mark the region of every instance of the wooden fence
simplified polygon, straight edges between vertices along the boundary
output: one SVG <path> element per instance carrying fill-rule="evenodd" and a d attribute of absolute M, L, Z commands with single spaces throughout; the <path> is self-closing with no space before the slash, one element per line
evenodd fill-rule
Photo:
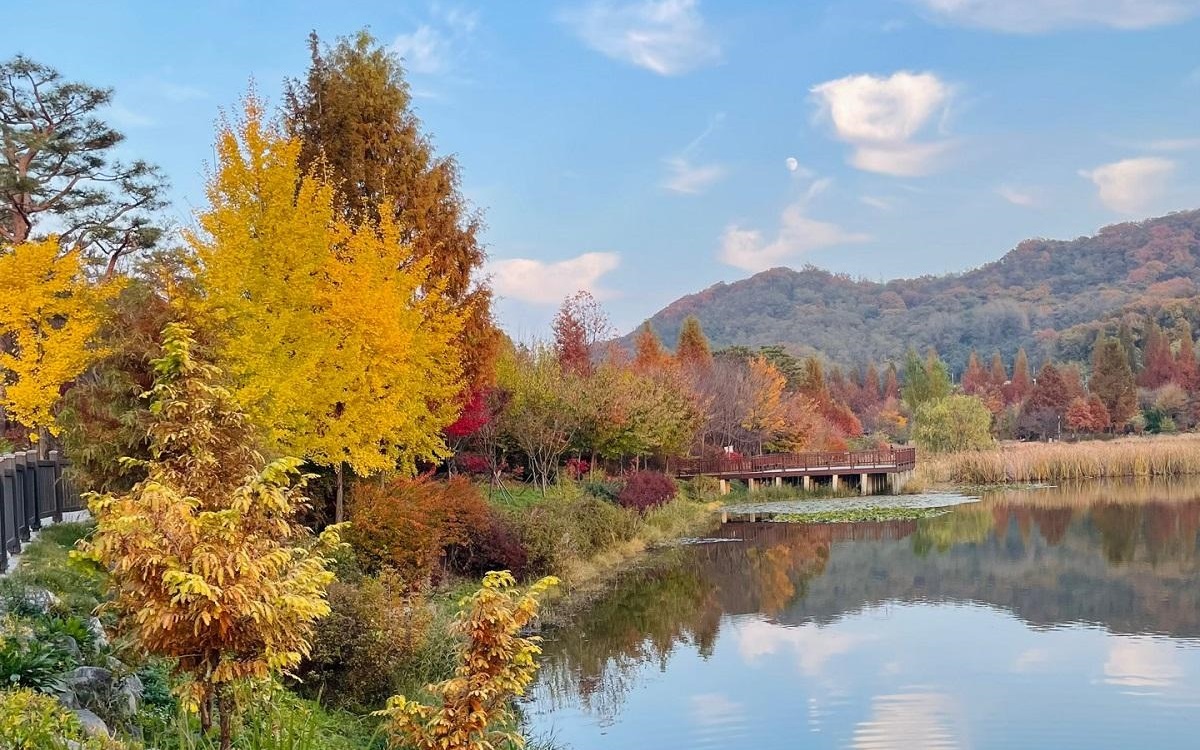
<path fill-rule="evenodd" d="M 85 509 L 85 505 L 73 486 L 63 475 L 68 463 L 55 451 L 51 451 L 48 458 L 38 459 L 36 450 L 0 455 L 0 562 L 0 572 L 7 571 L 9 555 L 19 554 L 23 545 L 31 539 L 32 533 L 42 528 L 44 522 L 61 522 L 64 514 Z"/>
<path fill-rule="evenodd" d="M 780 453 L 734 458 L 723 456 L 708 458 L 690 458 L 679 460 L 676 469 L 676 475 L 684 477 L 703 475 L 712 476 L 751 476 L 756 474 L 793 473 L 798 475 L 849 472 L 857 470 L 875 470 L 889 473 L 909 471 L 915 467 L 915 447 L 892 447 L 878 450 L 829 452 Z"/>

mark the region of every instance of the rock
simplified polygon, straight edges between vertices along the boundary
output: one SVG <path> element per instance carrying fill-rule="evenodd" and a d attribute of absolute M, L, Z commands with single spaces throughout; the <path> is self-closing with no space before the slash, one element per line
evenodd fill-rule
<path fill-rule="evenodd" d="M 35 587 L 19 587 L 16 591 L 11 591 L 5 599 L 0 599 L 0 614 L 7 614 L 10 608 L 29 614 L 46 615 L 61 605 L 60 599 L 53 593 L 46 589 Z"/>
<path fill-rule="evenodd" d="M 105 630 L 99 618 L 92 616 L 85 621 L 85 625 L 93 637 L 94 648 L 97 651 L 107 647 L 109 643 Z"/>
<path fill-rule="evenodd" d="M 82 652 L 77 642 L 74 637 L 62 635 L 58 640 L 58 645 L 76 661 L 80 660 L 82 656 Z"/>
<path fill-rule="evenodd" d="M 117 700 L 115 707 L 123 714 L 130 717 L 136 715 L 140 707 L 144 693 L 144 686 L 138 675 L 129 675 L 118 684 L 115 696 Z"/>
<path fill-rule="evenodd" d="M 90 736 L 109 738 L 111 734 L 107 725 L 100 717 L 88 709 L 77 708 L 72 710 L 82 725 L 85 732 Z"/>

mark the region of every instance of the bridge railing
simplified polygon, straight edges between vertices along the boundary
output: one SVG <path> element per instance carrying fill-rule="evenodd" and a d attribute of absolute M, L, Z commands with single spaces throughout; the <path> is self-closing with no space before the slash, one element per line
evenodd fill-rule
<path fill-rule="evenodd" d="M 683 477 L 706 475 L 733 475 L 791 471 L 802 472 L 841 469 L 879 469 L 894 472 L 909 471 L 915 467 L 915 447 L 893 447 L 885 449 L 859 451 L 777 453 L 736 458 L 721 456 L 710 458 L 685 458 L 677 462 L 676 475 Z"/>
<path fill-rule="evenodd" d="M 44 521 L 59 522 L 65 513 L 83 510 L 86 506 L 64 474 L 68 464 L 56 451 L 51 451 L 47 458 L 39 459 L 35 450 L 0 455 L 0 572 L 7 570 L 9 555 L 19 554 L 23 545 L 31 539 L 32 533 L 41 529 Z"/>

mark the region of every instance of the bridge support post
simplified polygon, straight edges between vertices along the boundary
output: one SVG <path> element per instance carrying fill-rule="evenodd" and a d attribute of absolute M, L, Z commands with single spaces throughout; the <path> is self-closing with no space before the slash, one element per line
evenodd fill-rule
<path fill-rule="evenodd" d="M 719 494 L 723 496 L 730 494 L 730 485 L 729 480 L 725 479 L 719 479 Z"/>
<path fill-rule="evenodd" d="M 840 488 L 840 475 L 835 473 L 831 477 L 831 487 L 832 491 L 837 492 Z"/>
<path fill-rule="evenodd" d="M 758 484 L 759 480 L 755 478 L 750 478 L 747 480 L 748 484 L 748 492 L 752 493 L 756 492 L 758 488 Z"/>
<path fill-rule="evenodd" d="M 862 473 L 860 476 L 860 495 L 866 496 L 872 494 L 871 479 L 871 475 L 868 473 Z"/>
<path fill-rule="evenodd" d="M 808 475 L 804 475 L 802 478 L 802 489 L 807 492 L 812 490 L 813 485 L 813 481 L 812 477 Z"/>
<path fill-rule="evenodd" d="M 775 476 L 774 479 L 774 486 L 779 487 L 783 486 L 783 476 Z"/>

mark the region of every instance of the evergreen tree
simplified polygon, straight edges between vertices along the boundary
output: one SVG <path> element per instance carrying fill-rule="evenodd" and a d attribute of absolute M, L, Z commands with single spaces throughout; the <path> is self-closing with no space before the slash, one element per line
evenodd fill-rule
<path fill-rule="evenodd" d="M 411 246 L 414 257 L 428 264 L 429 278 L 466 322 L 456 343 L 468 387 L 485 386 L 492 378 L 500 339 L 491 317 L 491 290 L 475 281 L 486 255 L 478 237 L 483 220 L 460 193 L 460 168 L 453 156 L 438 156 L 414 111 L 400 59 L 364 30 L 352 37 L 340 39 L 331 47 L 323 46 L 315 33 L 309 37 L 311 63 L 306 79 L 289 81 L 286 94 L 287 131 L 301 143 L 300 164 L 302 173 L 314 169 L 326 172 L 337 189 L 337 206 L 350 223 L 380 220 L 380 210 L 386 210 L 401 230 L 400 241 Z"/>
<path fill-rule="evenodd" d="M 1019 427 L 1024 432 L 1044 438 L 1058 435 L 1061 429 L 1062 421 L 1072 401 L 1068 386 L 1059 369 L 1049 362 L 1043 365 L 1022 407 Z"/>
<path fill-rule="evenodd" d="M 903 400 L 910 410 L 915 413 L 918 407 L 927 402 L 940 400 L 950 394 L 952 387 L 947 368 L 932 347 L 923 361 L 915 350 L 910 348 L 906 356 L 904 373 Z"/>
<path fill-rule="evenodd" d="M 877 367 L 874 362 L 870 362 L 867 366 L 863 380 L 863 389 L 867 397 L 867 401 L 868 405 L 873 405 L 878 403 L 881 397 L 881 386 L 879 373 Z"/>
<path fill-rule="evenodd" d="M 709 342 L 705 335 L 698 319 L 693 316 L 688 316 L 684 321 L 677 342 L 675 355 L 677 360 L 683 365 L 696 368 L 705 369 L 711 366 L 713 358 Z"/>
<path fill-rule="evenodd" d="M 62 247 L 80 251 L 84 262 L 98 267 L 105 278 L 113 276 L 121 259 L 134 252 L 152 247 L 163 233 L 153 220 L 153 213 L 164 205 L 162 196 L 167 184 L 157 169 L 143 161 L 119 162 L 114 156 L 125 137 L 95 115 L 111 104 L 113 91 L 64 80 L 59 72 L 20 55 L 0 65 L 0 174 L 0 243 L 15 246 L 48 233 L 37 229 L 42 219 L 51 222 Z"/>
<path fill-rule="evenodd" d="M 1112 426 L 1121 427 L 1137 412 L 1137 391 L 1126 350 L 1119 339 L 1110 338 L 1102 333 L 1097 337 L 1093 350 L 1092 373 L 1089 383 L 1090 391 L 1097 396 L 1107 411 Z"/>
<path fill-rule="evenodd" d="M 894 363 L 889 362 L 886 372 L 882 392 L 884 402 L 900 400 L 900 392 L 899 379 L 897 369 Z"/>
<path fill-rule="evenodd" d="M 1125 354 L 1131 370 L 1136 375 L 1141 369 L 1141 364 L 1138 357 L 1138 352 L 1133 331 L 1128 319 L 1123 318 L 1120 325 L 1118 333 L 1118 339 Z"/>

